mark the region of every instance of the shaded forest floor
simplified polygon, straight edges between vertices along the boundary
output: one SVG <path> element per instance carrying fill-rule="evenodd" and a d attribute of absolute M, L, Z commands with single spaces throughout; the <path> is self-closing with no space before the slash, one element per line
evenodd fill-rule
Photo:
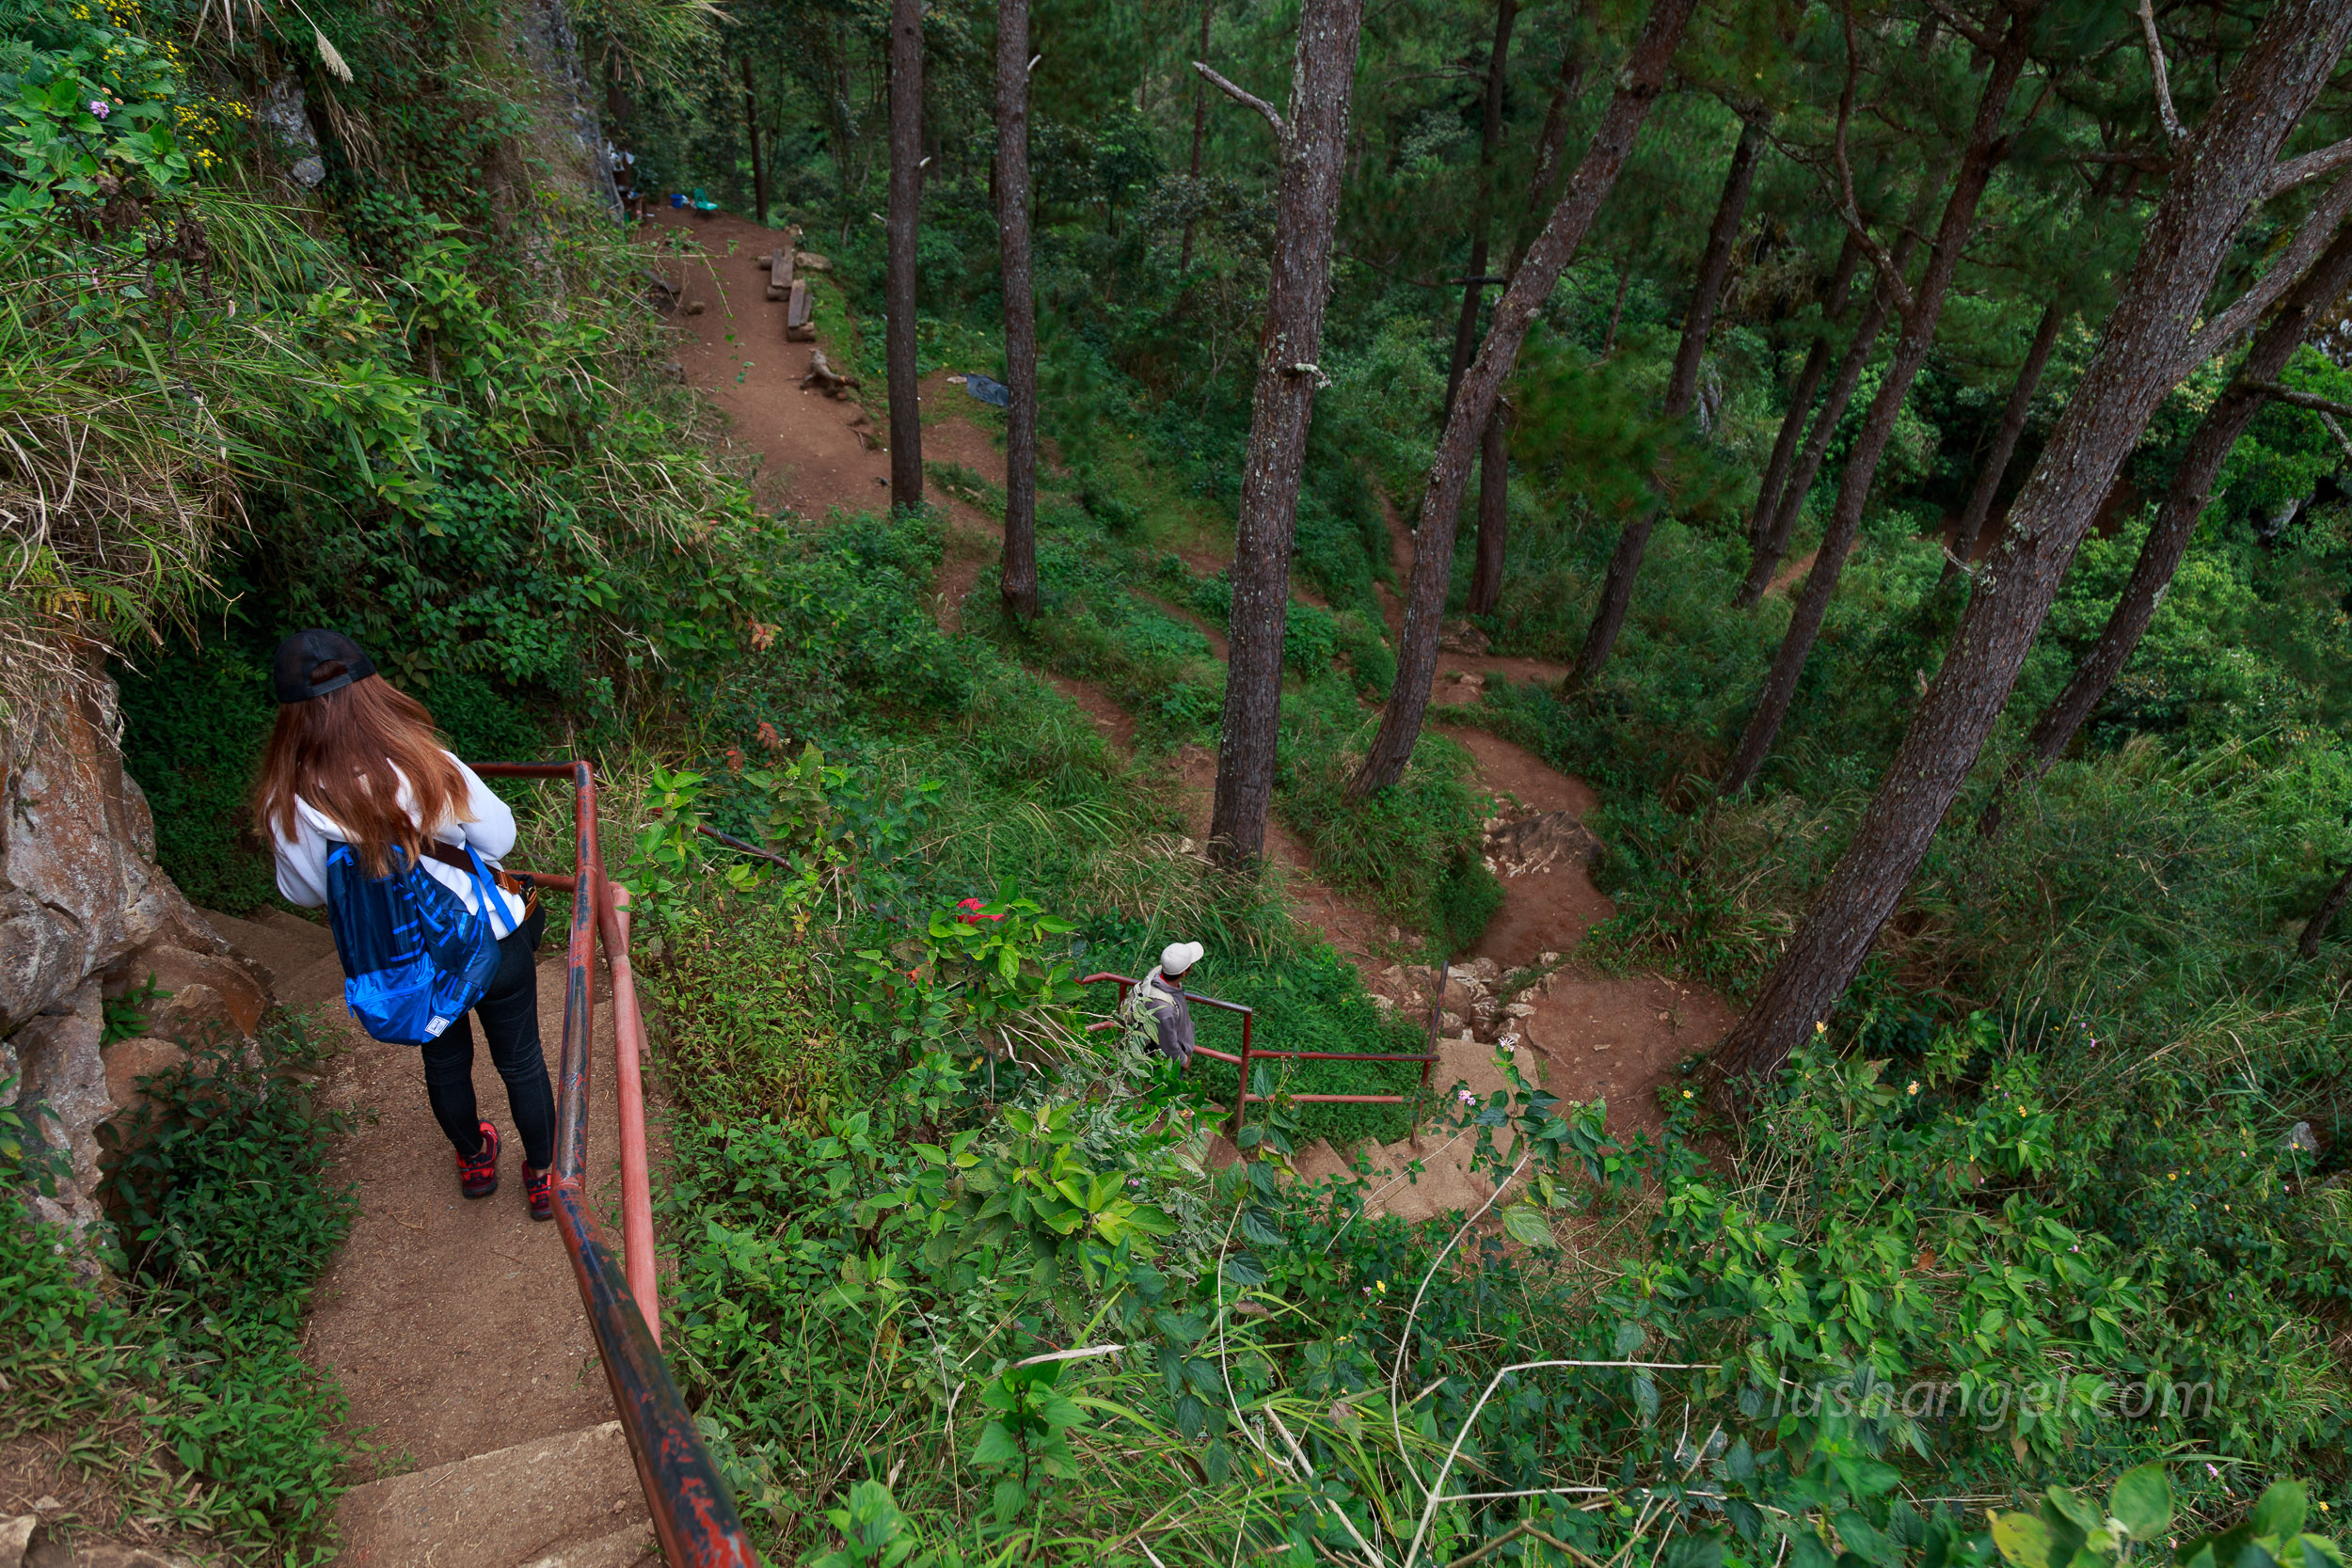
<path fill-rule="evenodd" d="M 1564 667 L 1449 647 L 1440 656 L 1431 718 L 1473 756 L 1472 789 L 1491 799 L 1487 856 L 1505 891 L 1501 906 L 1445 989 L 1436 1085 L 1463 1084 L 1482 1096 L 1506 1084 L 1495 1062 L 1498 1038 L 1514 1037 L 1521 1072 L 1567 1101 L 1607 1100 L 1611 1125 L 1623 1133 L 1661 1125 L 1657 1097 L 1685 1057 L 1712 1047 L 1737 1015 L 1719 995 L 1661 975 L 1606 976 L 1584 972 L 1574 955 L 1586 931 L 1614 912 L 1591 879 L 1584 819 L 1599 801 L 1591 787 L 1476 724 L 1475 706 L 1487 678 L 1558 680 Z M 862 388 L 871 405 L 802 388 L 816 345 L 785 341 L 783 306 L 764 301 L 764 259 L 783 235 L 737 217 L 660 214 L 653 232 L 666 245 L 684 239 L 693 254 L 665 264 L 679 292 L 682 373 L 728 415 L 737 456 L 756 456 L 762 499 L 812 517 L 886 505 L 889 459 L 880 438 L 887 421 L 879 388 Z M 936 616 L 949 631 L 989 613 L 1003 539 L 999 523 L 939 483 L 936 469 L 952 464 L 1001 487 L 1006 475 L 1002 446 L 949 371 L 936 371 L 922 380 L 926 496 L 948 518 L 948 544 L 933 586 Z M 1434 971 L 1395 961 L 1410 942 L 1386 916 L 1319 879 L 1311 854 L 1294 832 L 1271 819 L 1266 843 L 1294 917 L 1317 928 L 1404 1017 L 1427 1020 L 1438 1000 Z M 1119 760 L 1168 787 L 1192 841 L 1205 841 L 1214 788 L 1215 753 L 1196 742 L 1159 752 L 1137 748 L 1137 720 L 1096 684 L 1039 671 L 1093 721 Z M 1415 1218 L 1484 1202 L 1493 1188 L 1470 1171 L 1467 1139 L 1444 1147 L 1430 1139 L 1355 1151 L 1397 1181 L 1375 1197 L 1375 1207 Z M 1150 541 L 1204 578 L 1231 562 L 1232 539 L 1200 534 Z M 1348 1168 L 1342 1155 L 1318 1143 L 1295 1161 L 1306 1175 L 1336 1174 Z M 1391 549 L 1399 581 L 1409 577 L 1413 539 L 1390 509 Z M 1153 602 L 1200 628 L 1220 660 L 1227 652 L 1222 629 L 1178 607 Z M 1402 604 L 1385 583 L 1378 588 L 1391 641 L 1402 623 Z M 1416 1182 L 1398 1176 L 1415 1159 L 1425 1167 Z"/>

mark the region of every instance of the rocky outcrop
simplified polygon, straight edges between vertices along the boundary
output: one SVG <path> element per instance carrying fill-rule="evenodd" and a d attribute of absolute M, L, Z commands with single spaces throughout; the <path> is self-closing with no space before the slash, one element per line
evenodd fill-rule
<path fill-rule="evenodd" d="M 154 862 L 153 824 L 144 794 L 122 768 L 114 686 L 95 674 L 69 689 L 52 686 L 38 699 L 19 705 L 0 736 L 0 1037 L 9 1036 L 98 974 L 148 945 L 164 944 L 201 953 L 228 952 Z"/>
<path fill-rule="evenodd" d="M 34 1202 L 40 1217 L 82 1229 L 99 1221 L 99 1128 L 133 1102 L 136 1079 L 170 1064 L 183 1042 L 250 1037 L 271 1003 L 263 977 L 223 942 L 155 863 L 152 821 L 145 797 L 122 768 L 114 687 L 94 672 L 72 685 L 53 685 L 14 706 L 0 738 L 0 1085 L 12 1077 L 23 1119 L 70 1165 L 71 1180 Z M 136 1039 L 107 1045 L 105 1003 L 145 991 L 151 977 L 154 989 Z"/>

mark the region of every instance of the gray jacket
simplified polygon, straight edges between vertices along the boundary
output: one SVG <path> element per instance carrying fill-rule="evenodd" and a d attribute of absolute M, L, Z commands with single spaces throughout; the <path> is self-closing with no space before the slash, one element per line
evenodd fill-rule
<path fill-rule="evenodd" d="M 1158 1052 L 1180 1065 L 1187 1066 L 1194 1048 L 1194 1027 L 1180 982 L 1167 980 L 1155 971 L 1139 987 L 1142 1005 L 1148 1009 Z"/>

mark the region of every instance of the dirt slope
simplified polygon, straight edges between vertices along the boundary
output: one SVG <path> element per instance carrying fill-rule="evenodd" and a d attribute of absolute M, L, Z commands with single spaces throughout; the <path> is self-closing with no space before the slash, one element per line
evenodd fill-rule
<path fill-rule="evenodd" d="M 1593 790 L 1524 749 L 1472 726 L 1445 727 L 1475 758 L 1475 785 L 1496 796 L 1505 900 L 1468 961 L 1487 976 L 1469 981 L 1486 994 L 1450 990 L 1437 1081 L 1485 1093 L 1504 1084 L 1495 1062 L 1498 1037 L 1511 1035 L 1521 1072 L 1568 1100 L 1608 1099 L 1612 1125 L 1623 1130 L 1661 1125 L 1656 1097 L 1682 1058 L 1713 1043 L 1735 1017 L 1719 997 L 1658 977 L 1609 978 L 1580 974 L 1572 955 L 1587 930 L 1614 912 L 1592 881 L 1583 850 L 1511 860 L 1514 828 L 1547 842 L 1573 832 L 1597 802 Z M 700 220 L 663 217 L 693 238 L 707 258 L 705 310 L 680 318 L 697 341 L 680 360 L 689 377 L 734 418 L 736 440 L 760 456 L 788 505 L 815 515 L 830 504 L 873 507 L 886 489 L 888 455 L 858 433 L 881 427 L 882 416 L 798 389 L 808 348 L 782 343 L 782 307 L 761 303 L 756 256 L 778 242 L 770 232 L 725 215 Z M 1387 917 L 1318 881 L 1305 847 L 1279 822 L 1269 824 L 1268 857 L 1281 866 L 1295 913 L 1316 925 L 1403 1013 L 1426 1021 L 1435 1004 L 1435 975 L 1391 963 L 1396 941 Z M 960 627 L 963 604 L 994 568 L 1002 543 L 997 526 L 933 483 L 926 491 L 949 507 L 953 527 L 933 594 L 942 626 Z M 1491 1189 L 1460 1168 L 1462 1152 L 1426 1145 L 1365 1151 L 1391 1172 L 1417 1158 L 1431 1167 L 1417 1184 L 1401 1178 L 1380 1206 L 1413 1214 L 1482 1202 Z M 1003 452 L 981 424 L 955 411 L 961 392 L 937 374 L 924 383 L 926 464 L 955 463 L 1002 484 Z M 1557 681 L 1566 672 L 1556 664 L 1449 649 L 1441 655 L 1432 703 L 1440 708 L 1475 703 L 1486 679 Z M 1216 760 L 1205 748 L 1190 745 L 1167 757 L 1194 839 L 1205 837 Z M 1119 755 L 1132 758 L 1136 721 L 1106 693 L 1080 680 L 1046 677 L 1089 716 Z M 1413 539 L 1391 508 L 1389 518 L 1399 582 L 1408 579 Z M 1341 1167 L 1338 1156 L 1319 1148 L 1300 1161 L 1310 1172 Z M 1402 602 L 1382 587 L 1391 636 L 1402 624 Z M 1185 559 L 1204 574 L 1227 564 L 1194 551 Z M 1497 990 L 1514 972 L 1524 989 Z"/>

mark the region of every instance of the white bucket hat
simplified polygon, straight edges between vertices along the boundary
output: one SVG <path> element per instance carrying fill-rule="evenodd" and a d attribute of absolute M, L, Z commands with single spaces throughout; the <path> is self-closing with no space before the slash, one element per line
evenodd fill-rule
<path fill-rule="evenodd" d="M 1170 978 L 1181 976 L 1201 958 L 1205 949 L 1200 942 L 1171 943 L 1164 949 L 1160 965 L 1162 974 Z"/>

